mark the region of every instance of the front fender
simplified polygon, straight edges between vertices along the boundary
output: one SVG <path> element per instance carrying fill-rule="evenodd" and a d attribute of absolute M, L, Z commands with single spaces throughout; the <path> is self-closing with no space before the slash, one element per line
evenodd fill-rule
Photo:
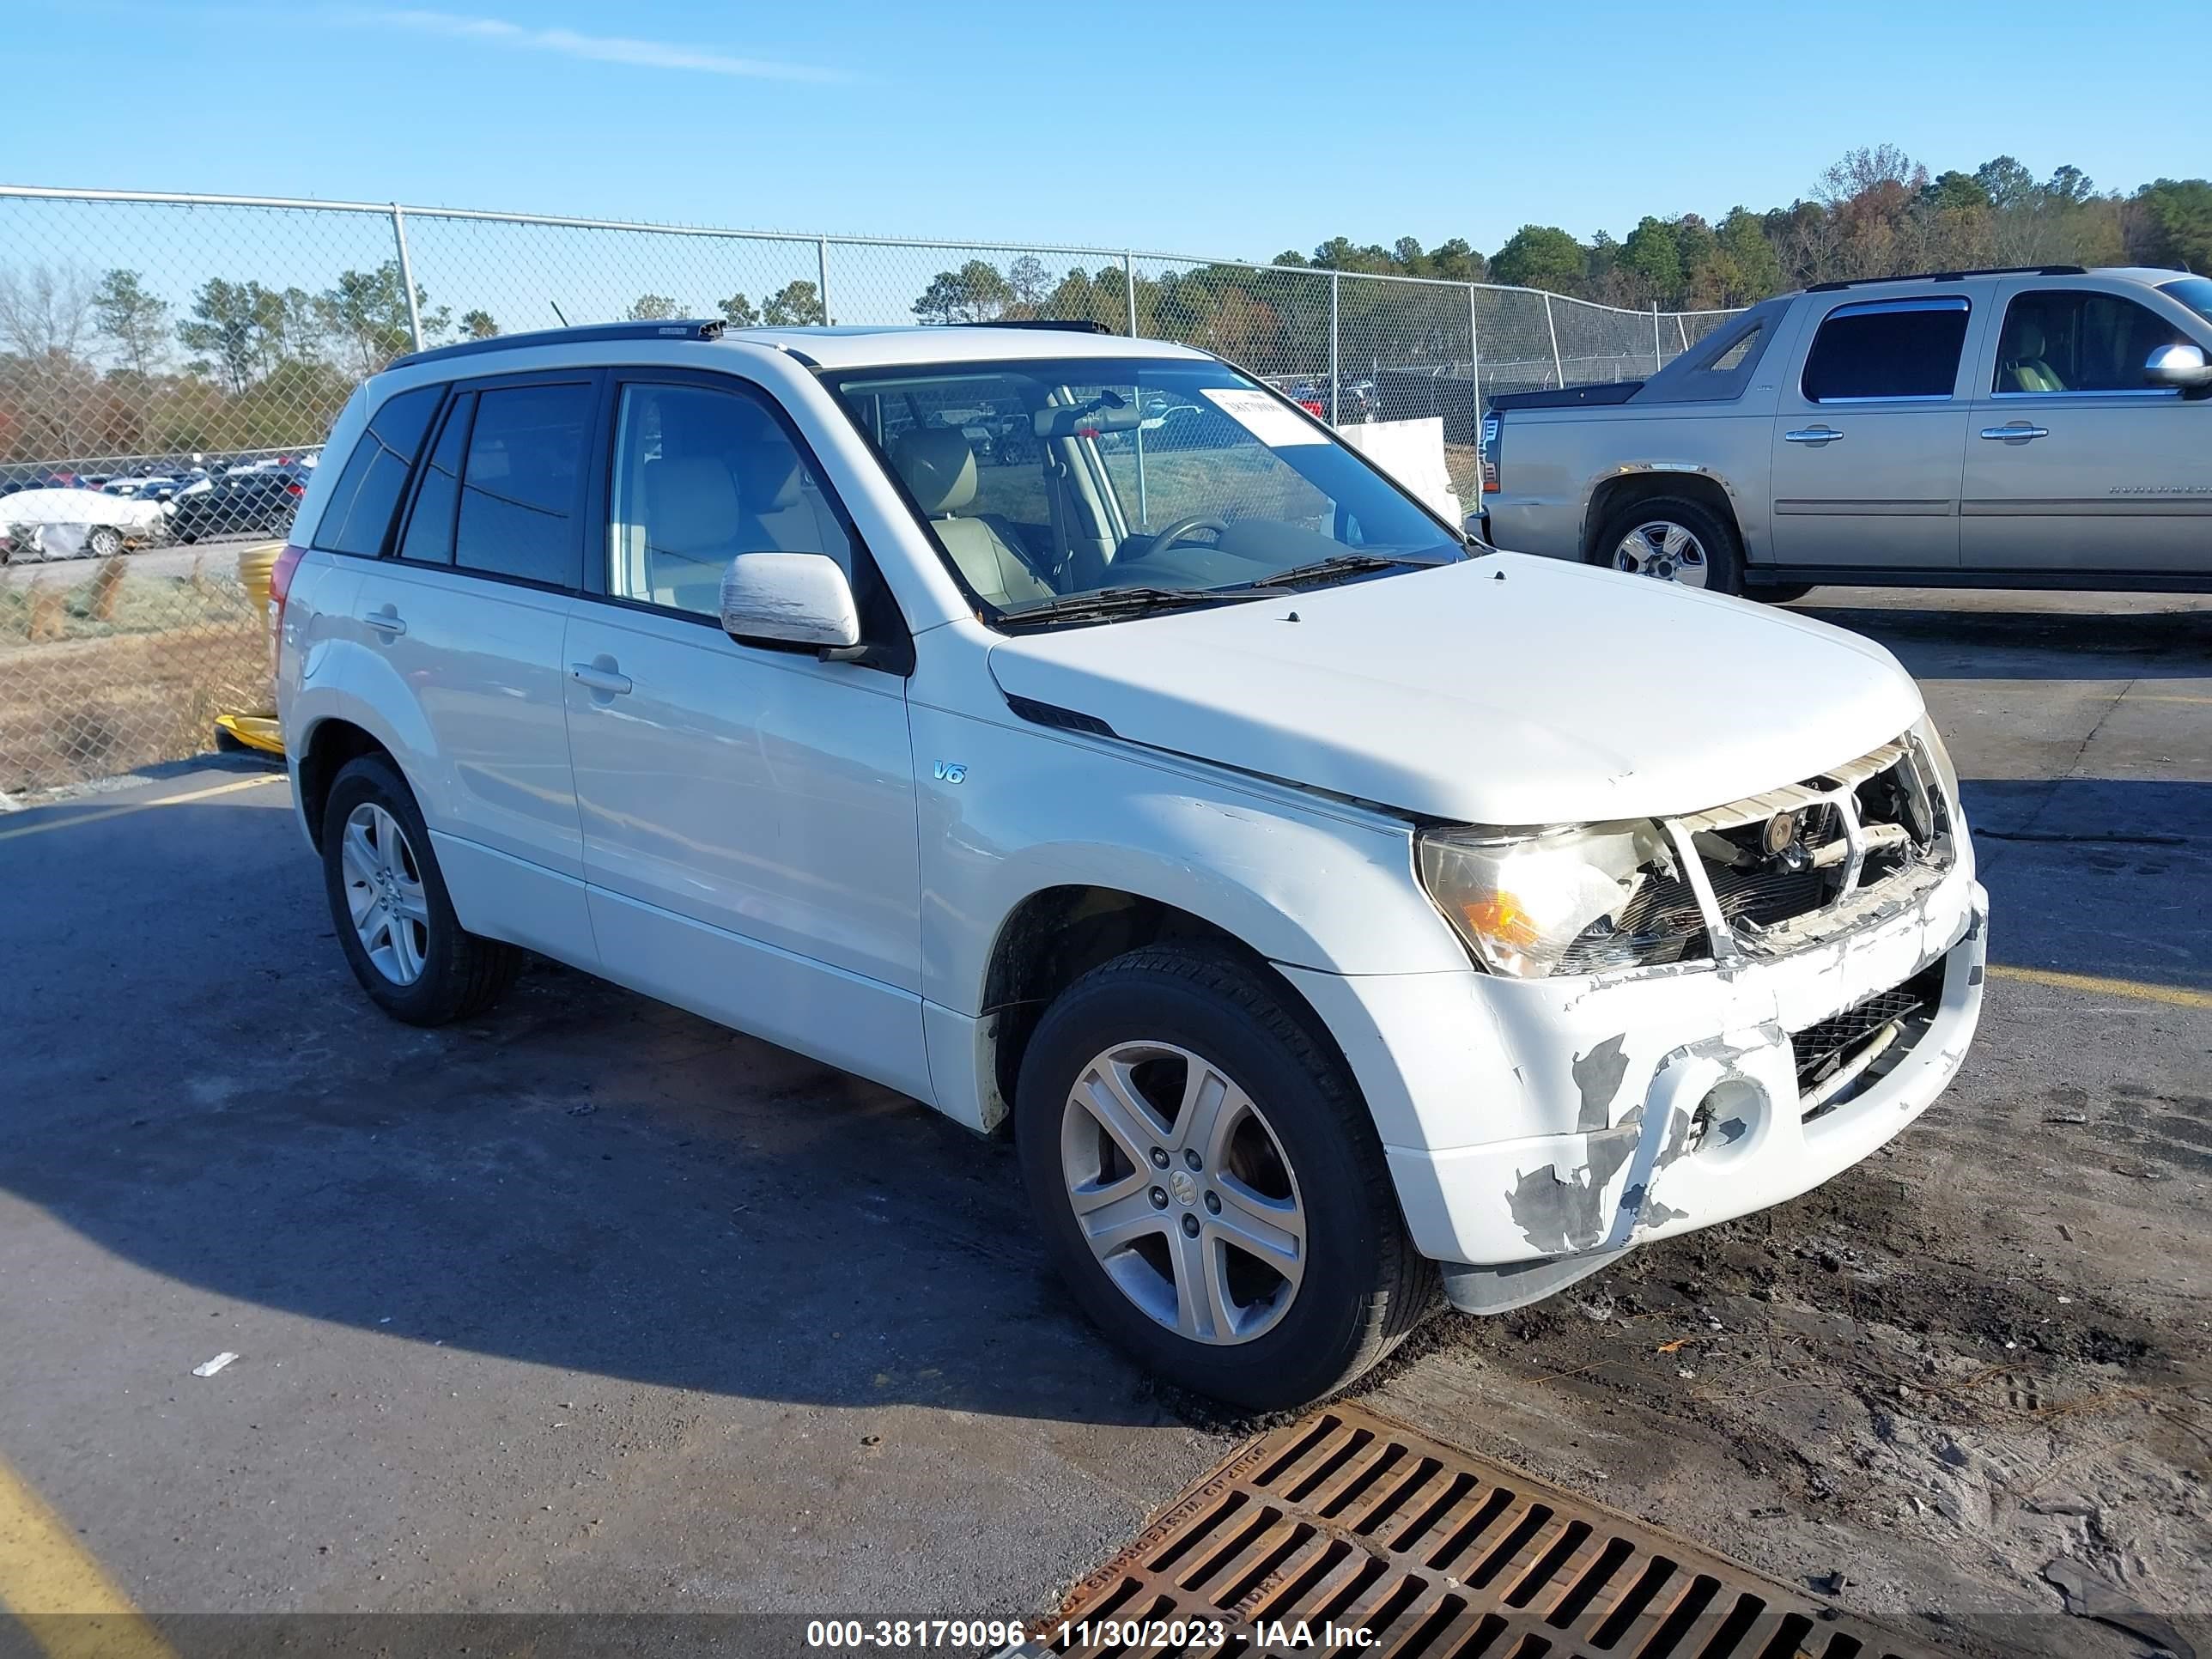
<path fill-rule="evenodd" d="M 927 999 L 971 1018 L 981 1012 L 990 957 L 1006 920 L 1028 896 L 1054 886 L 1092 885 L 1130 892 L 1197 915 L 1275 963 L 1337 974 L 1466 972 L 1468 959 L 1416 883 L 1409 824 L 1255 781 L 1248 787 L 1214 770 L 1099 740 L 975 719 L 919 705 L 911 707 L 922 856 L 922 983 Z M 933 757 L 957 757 L 958 777 L 937 777 Z"/>

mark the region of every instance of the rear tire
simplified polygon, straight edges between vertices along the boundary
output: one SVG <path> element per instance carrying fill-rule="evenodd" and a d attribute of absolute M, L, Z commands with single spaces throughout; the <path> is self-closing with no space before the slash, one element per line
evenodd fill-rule
<path fill-rule="evenodd" d="M 1606 515 L 1590 555 L 1590 562 L 1717 592 L 1740 594 L 1744 591 L 1742 544 L 1732 521 L 1697 500 L 1670 495 L 1640 497 Z"/>
<path fill-rule="evenodd" d="M 459 923 L 419 808 L 395 765 L 380 754 L 350 761 L 334 779 L 322 813 L 322 847 L 326 889 L 337 936 L 358 981 L 371 1000 L 393 1018 L 416 1025 L 434 1026 L 484 1012 L 507 992 L 518 973 L 522 954 L 513 945 L 468 933 Z"/>
<path fill-rule="evenodd" d="M 1017 1091 L 1014 1126 L 1024 1180 L 1060 1271 L 1090 1316 L 1145 1366 L 1180 1387 L 1249 1409 L 1299 1407 L 1344 1387 L 1386 1356 L 1435 1303 L 1437 1276 L 1407 1237 L 1372 1121 L 1346 1068 L 1275 984 L 1228 954 L 1174 945 L 1134 950 L 1085 975 L 1048 1008 L 1025 1051 Z"/>

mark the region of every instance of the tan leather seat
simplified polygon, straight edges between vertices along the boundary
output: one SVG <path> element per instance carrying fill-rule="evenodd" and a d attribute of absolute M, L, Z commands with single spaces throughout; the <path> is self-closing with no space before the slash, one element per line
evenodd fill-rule
<path fill-rule="evenodd" d="M 1021 555 L 986 520 L 957 515 L 973 502 L 977 485 L 975 453 L 964 436 L 957 430 L 925 428 L 909 432 L 892 441 L 890 460 L 969 586 L 984 599 L 996 605 L 1052 597 L 1055 592 L 1030 568 Z"/>

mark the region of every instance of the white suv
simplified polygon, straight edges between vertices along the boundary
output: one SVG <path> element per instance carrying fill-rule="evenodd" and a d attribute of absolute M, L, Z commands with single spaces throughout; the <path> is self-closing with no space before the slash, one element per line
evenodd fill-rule
<path fill-rule="evenodd" d="M 1951 768 L 1910 678 L 1875 644 L 1756 605 L 1474 544 L 1291 401 L 1206 353 L 1066 328 L 746 331 L 668 322 L 511 337 L 417 354 L 367 383 L 339 416 L 275 577 L 282 711 L 297 802 L 349 961 L 368 994 L 398 1018 L 432 1024 L 483 1008 L 509 983 L 522 946 L 878 1081 L 984 1133 L 1010 1122 L 1038 1223 L 1080 1302 L 1104 1328 L 1174 1381 L 1254 1407 L 1307 1401 L 1374 1364 L 1443 1294 L 1463 1311 L 1498 1311 L 1553 1292 L 1638 1245 L 1789 1199 L 1869 1154 L 1924 1110 L 1960 1065 L 1978 1015 L 1985 915 Z"/>

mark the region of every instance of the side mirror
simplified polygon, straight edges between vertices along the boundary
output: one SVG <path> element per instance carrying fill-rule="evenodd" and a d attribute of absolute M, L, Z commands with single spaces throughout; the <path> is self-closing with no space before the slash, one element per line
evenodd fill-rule
<path fill-rule="evenodd" d="M 2170 343 L 2155 348 L 2150 355 L 2145 367 L 2145 379 L 2154 385 L 2185 389 L 2195 389 L 2212 386 L 2212 365 L 2208 365 L 2205 349 L 2192 343 Z"/>
<path fill-rule="evenodd" d="M 860 629 L 854 593 L 843 568 L 830 556 L 819 553 L 759 552 L 738 555 L 732 560 L 723 577 L 720 590 L 720 622 L 725 631 L 739 641 L 778 642 L 814 647 L 828 652 L 848 651 L 860 645 Z"/>

